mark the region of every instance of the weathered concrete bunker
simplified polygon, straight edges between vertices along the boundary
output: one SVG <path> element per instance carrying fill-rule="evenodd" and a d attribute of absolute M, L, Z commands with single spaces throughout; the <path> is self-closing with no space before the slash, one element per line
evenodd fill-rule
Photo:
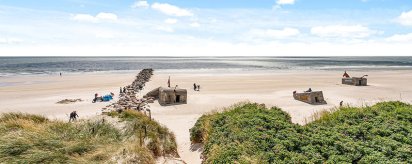
<path fill-rule="evenodd" d="M 311 104 L 316 105 L 326 104 L 326 101 L 324 99 L 323 92 L 321 91 L 312 91 L 310 92 L 306 92 L 300 93 L 294 92 L 293 95 L 294 99 Z"/>
<path fill-rule="evenodd" d="M 367 86 L 367 78 L 363 77 L 351 77 L 347 78 L 342 78 L 342 84 L 350 85 L 359 86 Z"/>
<path fill-rule="evenodd" d="M 174 88 L 169 88 L 159 87 L 146 94 L 146 97 L 153 97 L 158 100 L 159 104 L 163 106 L 168 105 L 174 105 L 183 104 L 187 104 L 187 91 L 186 89 Z"/>

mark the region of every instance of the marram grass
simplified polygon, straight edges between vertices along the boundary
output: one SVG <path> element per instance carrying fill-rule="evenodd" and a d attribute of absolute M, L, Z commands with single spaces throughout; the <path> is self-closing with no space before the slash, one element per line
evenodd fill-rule
<path fill-rule="evenodd" d="M 74 123 L 70 123 L 58 121 L 53 121 L 41 116 L 21 113 L 8 113 L 0 115 L 0 159 L 1 163 L 115 163 L 119 162 L 124 163 L 154 163 L 157 156 L 177 156 L 177 148 L 174 135 L 156 122 L 137 112 L 131 111 L 116 115 L 125 122 L 126 126 L 122 129 L 117 128 L 113 125 L 107 122 L 101 120 L 91 121 L 81 121 Z M 140 145 L 140 139 L 143 125 L 146 125 L 146 136 L 141 137 L 144 144 Z"/>

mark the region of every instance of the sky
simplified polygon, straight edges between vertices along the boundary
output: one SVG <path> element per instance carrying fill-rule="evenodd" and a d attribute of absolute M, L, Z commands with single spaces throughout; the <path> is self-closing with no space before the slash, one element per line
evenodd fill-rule
<path fill-rule="evenodd" d="M 412 56 L 412 0 L 223 0 L 88 0 L 0 0 L 0 56 Z"/>

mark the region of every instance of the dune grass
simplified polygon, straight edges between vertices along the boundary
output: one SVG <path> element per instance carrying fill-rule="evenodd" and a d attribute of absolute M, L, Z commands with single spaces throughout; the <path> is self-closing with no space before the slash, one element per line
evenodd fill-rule
<path fill-rule="evenodd" d="M 359 108 L 345 107 L 333 112 L 323 112 L 319 119 L 304 126 L 293 124 L 288 114 L 275 107 L 268 109 L 262 105 L 250 103 L 238 104 L 222 112 L 209 114 L 202 116 L 191 130 L 191 142 L 204 144 L 204 163 L 320 163 L 412 163 L 412 106 L 401 102 L 383 102 L 370 107 Z"/>
<path fill-rule="evenodd" d="M 134 135 L 138 137 L 139 143 L 141 138 L 143 139 L 142 141 L 143 145 L 151 151 L 154 157 L 165 156 L 170 155 L 168 156 L 178 157 L 177 149 L 177 145 L 176 143 L 174 134 L 169 130 L 166 127 L 162 126 L 157 122 L 153 120 L 141 113 L 131 110 L 127 110 L 119 114 L 119 113 L 112 112 L 111 116 L 117 117 L 126 122 L 127 124 L 125 131 L 125 134 L 130 135 Z"/>
<path fill-rule="evenodd" d="M 119 129 L 107 121 L 100 120 L 90 121 L 81 121 L 74 123 L 70 123 L 52 120 L 53 121 L 41 116 L 21 113 L 10 113 L 2 114 L 0 118 L 0 161 L 7 163 L 116 163 L 120 161 L 126 163 L 155 163 L 156 157 L 166 155 L 177 156 L 176 145 L 174 139 L 174 135 L 165 128 L 141 114 L 133 111 L 128 111 L 119 115 L 122 119 L 127 117 L 125 129 Z M 136 127 L 141 127 L 147 125 L 147 137 L 143 137 L 143 145 L 140 144 L 140 135 L 141 129 Z"/>

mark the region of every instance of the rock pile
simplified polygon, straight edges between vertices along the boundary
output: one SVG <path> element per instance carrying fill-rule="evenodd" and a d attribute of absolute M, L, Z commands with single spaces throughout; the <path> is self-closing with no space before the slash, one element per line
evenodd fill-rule
<path fill-rule="evenodd" d="M 146 82 L 148 82 L 152 76 L 153 74 L 153 69 L 143 69 L 143 70 L 139 72 L 135 79 L 131 84 L 120 89 L 119 100 L 115 103 L 109 105 L 102 109 L 102 112 L 105 113 L 113 111 L 117 111 L 120 112 L 127 109 L 140 110 L 138 111 L 144 110 L 148 110 L 148 105 L 146 105 L 150 102 L 153 102 L 153 100 L 149 98 L 140 98 L 142 99 L 137 98 L 136 94 L 140 92 L 145 86 Z"/>

